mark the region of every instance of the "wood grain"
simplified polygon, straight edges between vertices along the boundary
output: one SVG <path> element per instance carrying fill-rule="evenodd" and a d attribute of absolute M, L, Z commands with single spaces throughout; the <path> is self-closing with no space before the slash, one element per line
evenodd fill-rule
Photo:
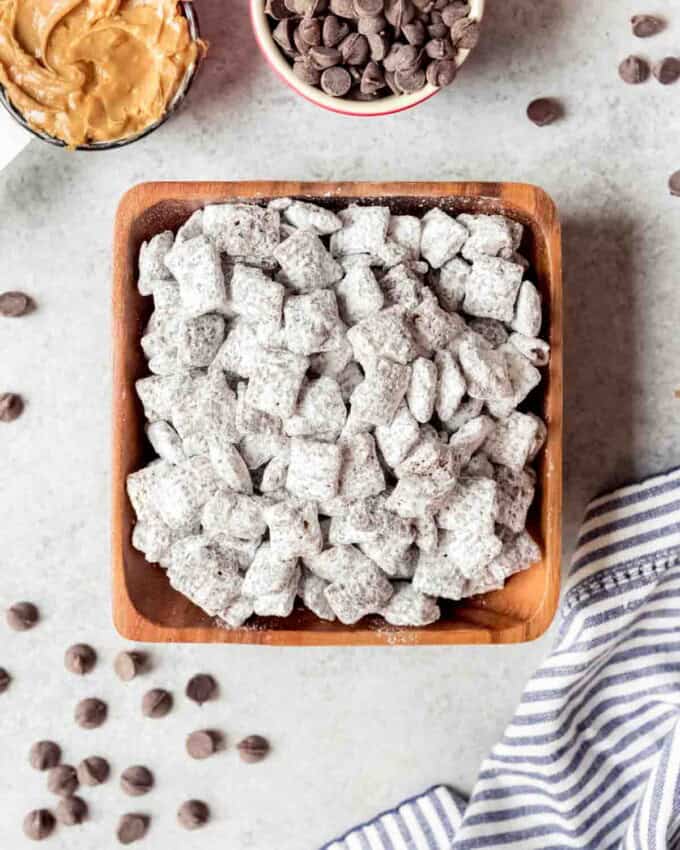
<path fill-rule="evenodd" d="M 558 603 L 560 575 L 562 504 L 563 295 L 560 227 L 555 205 L 545 192 L 531 185 L 508 183 L 424 183 L 179 182 L 140 184 L 126 193 L 118 208 L 114 234 L 113 336 L 112 554 L 114 623 L 122 636 L 135 641 L 237 643 L 302 646 L 323 645 L 402 645 L 510 643 L 532 640 L 543 633 L 552 620 Z M 296 610 L 288 619 L 256 618 L 254 624 L 234 631 L 218 627 L 211 618 L 170 587 L 163 570 L 148 563 L 129 543 L 135 518 L 125 490 L 125 477 L 153 457 L 145 438 L 143 411 L 134 391 L 134 382 L 148 373 L 139 342 L 151 309 L 151 298 L 143 298 L 136 289 L 137 257 L 141 242 L 163 229 L 176 229 L 195 210 L 208 203 L 237 200 L 262 200 L 293 195 L 337 208 L 353 198 L 370 203 L 389 202 L 394 212 L 419 214 L 434 203 L 456 213 L 465 211 L 506 214 L 524 223 L 526 231 L 522 251 L 529 259 L 543 298 L 552 354 L 540 388 L 535 392 L 535 408 L 548 424 L 548 441 L 538 460 L 538 491 L 528 524 L 544 555 L 532 568 L 511 578 L 504 589 L 459 603 L 444 603 L 440 622 L 424 628 L 395 628 L 372 616 L 353 626 L 321 621 L 308 611 Z"/>

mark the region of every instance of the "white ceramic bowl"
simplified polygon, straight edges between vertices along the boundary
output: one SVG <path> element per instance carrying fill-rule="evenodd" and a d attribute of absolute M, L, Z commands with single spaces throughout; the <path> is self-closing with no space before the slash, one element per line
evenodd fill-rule
<path fill-rule="evenodd" d="M 341 114 L 353 116 L 379 116 L 391 114 L 411 108 L 435 95 L 440 89 L 427 83 L 421 90 L 411 94 L 397 95 L 391 94 L 372 101 L 361 101 L 344 98 L 337 98 L 327 95 L 320 89 L 303 82 L 294 74 L 292 66 L 273 38 L 269 21 L 265 13 L 265 0 L 251 0 L 250 5 L 252 24 L 257 42 L 269 65 L 283 81 L 304 98 L 320 107 Z M 484 12 L 485 0 L 470 0 L 471 11 L 470 17 L 481 22 Z M 456 63 L 460 67 L 472 51 L 468 50 L 459 50 L 456 57 Z"/>

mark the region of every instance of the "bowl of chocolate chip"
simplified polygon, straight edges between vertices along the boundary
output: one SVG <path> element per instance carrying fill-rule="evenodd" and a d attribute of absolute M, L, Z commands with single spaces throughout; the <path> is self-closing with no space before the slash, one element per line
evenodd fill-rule
<path fill-rule="evenodd" d="M 269 65 L 293 89 L 312 103 L 334 112 L 354 116 L 380 116 L 402 111 L 425 101 L 456 79 L 458 70 L 478 42 L 485 0 L 251 0 L 251 16 L 256 39 Z"/>

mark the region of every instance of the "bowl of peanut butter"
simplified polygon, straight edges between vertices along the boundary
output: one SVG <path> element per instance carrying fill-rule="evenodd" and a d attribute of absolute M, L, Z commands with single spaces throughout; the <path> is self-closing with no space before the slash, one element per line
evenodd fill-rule
<path fill-rule="evenodd" d="M 157 129 L 182 104 L 208 46 L 200 37 L 197 17 L 192 3 L 173 0 L 0 0 L 0 102 L 21 126 L 45 142 L 71 149 L 102 150 L 129 144 Z"/>

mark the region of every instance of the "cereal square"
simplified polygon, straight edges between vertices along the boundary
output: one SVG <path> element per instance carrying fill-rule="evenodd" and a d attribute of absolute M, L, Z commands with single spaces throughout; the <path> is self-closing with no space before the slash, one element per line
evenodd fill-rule
<path fill-rule="evenodd" d="M 218 250 L 233 257 L 248 257 L 257 260 L 269 260 L 279 243 L 279 233 L 280 217 L 278 212 L 251 204 L 220 204 L 205 206 L 203 213 L 203 231 L 215 244 Z"/>
<path fill-rule="evenodd" d="M 274 252 L 274 257 L 280 265 L 286 282 L 290 288 L 300 292 L 304 292 L 327 287 L 339 281 L 343 275 L 343 269 L 328 252 L 317 235 L 308 231 L 298 230 L 282 242 Z"/>
<path fill-rule="evenodd" d="M 323 500 L 332 498 L 338 494 L 342 456 L 342 452 L 339 445 L 295 437 L 291 441 L 291 451 L 286 486 L 289 492 L 301 499 Z"/>
<path fill-rule="evenodd" d="M 507 418 L 497 421 L 495 429 L 487 439 L 484 445 L 484 451 L 493 463 L 507 466 L 512 470 L 519 471 L 525 466 L 532 450 L 539 430 L 535 417 L 515 411 Z"/>
<path fill-rule="evenodd" d="M 433 208 L 424 215 L 422 219 L 421 250 L 422 255 L 432 268 L 438 269 L 458 254 L 468 236 L 468 232 L 466 228 L 439 208 Z"/>
<path fill-rule="evenodd" d="M 179 283 L 182 310 L 187 317 L 195 317 L 212 312 L 228 313 L 228 305 L 223 270 L 219 254 L 214 244 L 201 235 L 177 245 L 167 257 L 168 266 Z"/>
<path fill-rule="evenodd" d="M 286 346 L 292 352 L 302 355 L 308 355 L 331 350 L 336 350 L 342 346 L 344 330 L 339 318 L 337 301 L 334 292 L 327 290 L 318 290 L 307 294 L 291 297 L 286 301 L 284 309 L 284 326 Z"/>
<path fill-rule="evenodd" d="M 350 400 L 352 412 L 359 420 L 377 425 L 386 425 L 390 423 L 406 393 L 410 380 L 410 368 L 380 356 L 368 371 L 365 380 L 355 389 Z"/>
<path fill-rule="evenodd" d="M 293 415 L 302 383 L 309 363 L 308 358 L 286 351 L 263 351 L 258 358 L 255 370 L 248 384 L 245 398 L 247 403 L 259 410 L 284 419 Z"/>
<path fill-rule="evenodd" d="M 506 323 L 511 323 L 515 313 L 515 304 L 522 281 L 524 270 L 520 265 L 501 258 L 481 255 L 474 260 L 471 274 L 467 280 L 463 308 L 468 315 L 497 319 Z"/>

